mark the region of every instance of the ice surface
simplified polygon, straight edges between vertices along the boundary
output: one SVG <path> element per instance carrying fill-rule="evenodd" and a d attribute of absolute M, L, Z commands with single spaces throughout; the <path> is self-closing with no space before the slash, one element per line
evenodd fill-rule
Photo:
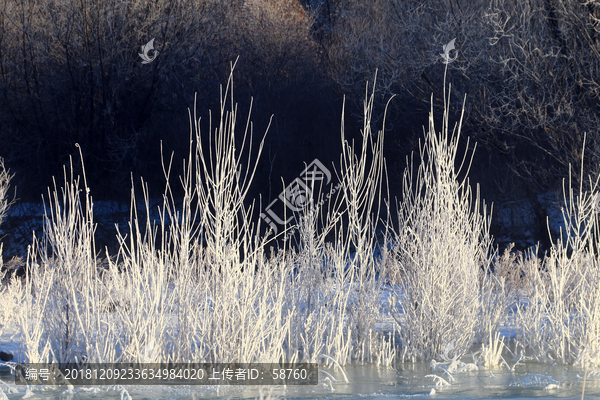
<path fill-rule="evenodd" d="M 44 398 L 115 399 L 127 398 L 136 399 L 241 399 L 269 398 L 294 399 L 380 399 L 426 397 L 433 396 L 437 399 L 463 399 L 500 398 L 523 399 L 527 398 L 546 399 L 580 399 L 583 382 L 576 368 L 551 366 L 539 364 L 520 365 L 514 373 L 505 368 L 493 371 L 485 370 L 455 372 L 451 383 L 439 370 L 434 373 L 428 363 L 398 365 L 396 370 L 366 366 L 344 367 L 350 383 L 345 383 L 341 372 L 334 367 L 326 370 L 333 379 L 321 379 L 319 384 L 314 386 L 272 386 L 268 387 L 250 386 L 235 387 L 219 386 L 128 386 L 74 387 L 71 391 L 64 387 L 14 386 L 6 376 L 6 371 L 2 371 L 2 380 L 8 384 L 1 386 L 7 398 Z M 591 374 L 586 381 L 585 398 L 597 398 L 600 394 L 600 378 Z M 439 376 L 449 384 L 439 385 L 440 379 L 431 379 L 432 375 Z"/>

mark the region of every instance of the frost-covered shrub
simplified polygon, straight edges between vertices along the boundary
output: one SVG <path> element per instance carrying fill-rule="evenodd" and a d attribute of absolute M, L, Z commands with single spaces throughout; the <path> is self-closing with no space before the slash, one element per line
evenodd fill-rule
<path fill-rule="evenodd" d="M 489 233 L 490 219 L 480 199 L 478 190 L 473 194 L 467 176 L 470 163 L 466 153 L 459 158 L 459 144 L 460 124 L 450 131 L 448 107 L 445 107 L 441 130 L 436 132 L 432 110 L 429 117 L 429 129 L 420 148 L 420 164 L 415 174 L 411 160 L 405 172 L 403 182 L 403 197 L 398 209 L 398 226 L 396 235 L 398 267 L 403 278 L 401 284 L 403 291 L 397 305 L 401 322 L 402 359 L 406 361 L 428 360 L 434 358 L 459 357 L 465 354 L 474 341 L 480 325 L 480 293 L 483 281 L 488 279 L 488 269 L 493 255 L 491 237 Z M 462 157 L 460 168 L 455 167 Z"/>
<path fill-rule="evenodd" d="M 55 182 L 54 189 L 48 189 L 44 230 L 39 239 L 35 237 L 28 255 L 24 305 L 24 313 L 20 321 L 23 345 L 26 357 L 30 362 L 73 361 L 109 362 L 113 359 L 117 343 L 113 338 L 114 328 L 106 319 L 101 317 L 110 299 L 97 272 L 97 256 L 94 239 L 93 203 L 89 189 L 83 180 L 74 176 L 72 163 L 69 176 L 65 167 L 63 186 L 60 190 Z"/>

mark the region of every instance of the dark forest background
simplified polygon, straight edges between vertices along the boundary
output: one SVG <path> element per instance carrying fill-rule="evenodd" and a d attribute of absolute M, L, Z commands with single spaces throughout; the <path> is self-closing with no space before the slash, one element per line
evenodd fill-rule
<path fill-rule="evenodd" d="M 238 60 L 235 71 L 235 101 L 239 104 L 242 129 L 253 98 L 252 115 L 255 139 L 261 137 L 273 116 L 251 197 L 262 197 L 264 206 L 280 193 L 282 176 L 288 183 L 315 157 L 327 165 L 339 161 L 343 96 L 347 137 L 359 136 L 366 85 L 377 74 L 375 124 L 380 129 L 385 104 L 393 94 L 386 123 L 386 155 L 392 197 L 399 194 L 407 155 L 417 149 L 434 95 L 434 113 L 441 119 L 445 66 L 440 55 L 445 44 L 456 38 L 457 59 L 448 65 L 447 80 L 452 85 L 451 120 L 458 121 L 465 94 L 466 106 L 462 137 L 478 143 L 470 180 L 480 184 L 482 197 L 494 205 L 494 214 L 526 219 L 534 233 L 531 239 L 548 246 L 546 219 L 548 205 L 540 200 L 540 195 L 560 190 L 570 164 L 579 172 L 584 134 L 586 132 L 585 172 L 597 176 L 600 159 L 600 1 L 526 0 L 366 0 L 5 0 L 0 3 L 0 156 L 15 175 L 13 182 L 20 202 L 39 201 L 56 175 L 58 183 L 70 156 L 79 161 L 80 144 L 93 199 L 129 202 L 132 179 L 145 178 L 153 195 L 161 195 L 165 187 L 161 163 L 161 143 L 166 160 L 174 153 L 174 178 L 189 147 L 188 108 L 193 110 L 195 94 L 204 132 L 208 133 L 208 109 L 219 115 L 219 86 L 226 83 L 232 61 Z M 140 47 L 154 37 L 158 57 L 150 64 L 141 64 Z M 502 224 L 502 218 L 494 226 L 496 236 L 518 237 L 517 224 Z"/>

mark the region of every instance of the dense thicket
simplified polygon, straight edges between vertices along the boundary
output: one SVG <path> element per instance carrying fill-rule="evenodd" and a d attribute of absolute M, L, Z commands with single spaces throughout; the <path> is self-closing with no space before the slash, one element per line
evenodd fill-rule
<path fill-rule="evenodd" d="M 320 130 L 319 114 L 328 108 L 318 93 L 323 87 L 316 46 L 310 35 L 311 18 L 301 6 L 291 1 L 270 1 L 267 8 L 262 2 L 163 0 L 149 2 L 45 0 L 23 1 L 4 1 L 0 15 L 0 121 L 2 129 L 2 154 L 17 174 L 21 196 L 39 198 L 40 190 L 50 184 L 50 176 L 59 174 L 69 155 L 76 154 L 75 142 L 81 145 L 90 180 L 100 199 L 129 193 L 130 173 L 150 180 L 158 179 L 161 187 L 160 144 L 162 140 L 166 156 L 174 149 L 179 160 L 186 154 L 189 140 L 188 108 L 193 105 L 195 92 L 201 109 L 218 109 L 219 84 L 225 80 L 231 63 L 239 56 L 237 97 L 242 109 L 247 109 L 254 95 L 253 120 L 263 131 L 272 113 L 275 118 L 267 150 L 273 163 L 276 158 L 295 161 L 288 156 L 318 137 L 303 129 Z M 141 64 L 140 47 L 153 38 L 158 57 L 149 64 Z"/>
<path fill-rule="evenodd" d="M 381 92 L 398 94 L 391 109 L 397 110 L 395 122 L 398 127 L 390 133 L 406 146 L 405 132 L 409 128 L 413 139 L 421 130 L 423 111 L 427 109 L 432 93 L 441 100 L 443 66 L 440 55 L 445 44 L 456 37 L 456 60 L 447 65 L 453 88 L 452 110 L 457 114 L 465 94 L 470 98 L 463 130 L 486 148 L 476 156 L 472 177 L 481 183 L 484 197 L 494 201 L 496 211 L 501 212 L 519 200 L 528 200 L 537 236 L 548 245 L 546 222 L 547 211 L 538 198 L 539 194 L 556 189 L 566 174 L 569 164 L 579 165 L 584 131 L 591 138 L 592 148 L 584 161 L 592 174 L 597 174 L 598 158 L 598 141 L 600 42 L 599 12 L 600 1 L 575 2 L 556 0 L 537 0 L 518 2 L 502 0 L 484 1 L 425 1 L 377 0 L 365 2 L 339 0 L 326 2 L 336 22 L 329 49 L 336 81 L 343 85 L 346 92 L 361 93 L 364 80 L 371 78 L 377 68 Z"/>
<path fill-rule="evenodd" d="M 289 183 L 305 163 L 317 158 L 330 162 L 337 153 L 342 94 L 347 94 L 347 113 L 358 118 L 347 118 L 346 123 L 359 125 L 365 83 L 377 74 L 376 116 L 392 93 L 398 95 L 389 107 L 386 146 L 392 194 L 398 193 L 407 152 L 416 149 L 432 91 L 440 100 L 443 75 L 442 46 L 456 37 L 457 59 L 448 65 L 448 76 L 453 85 L 452 109 L 457 112 L 465 92 L 469 97 L 463 131 L 485 147 L 474 159 L 473 179 L 482 183 L 482 195 L 496 203 L 496 211 L 525 198 L 530 202 L 538 237 L 543 238 L 546 212 L 536 196 L 558 186 L 570 163 L 578 164 L 583 132 L 589 136 L 586 165 L 597 165 L 600 32 L 598 21 L 600 1 L 570 2 L 559 0 L 533 0 L 528 2 L 447 0 L 369 0 L 167 0 L 126 2 L 121 0 L 8 0 L 0 4 L 0 154 L 14 172 L 20 199 L 37 199 L 80 144 L 88 170 L 87 176 L 97 198 L 127 198 L 131 176 L 144 176 L 157 191 L 161 189 L 160 142 L 166 155 L 175 150 L 175 161 L 184 158 L 189 139 L 187 110 L 197 92 L 199 109 L 218 109 L 215 96 L 229 71 L 229 64 L 237 59 L 236 99 L 245 111 L 254 97 L 252 119 L 260 132 L 274 114 L 253 193 L 269 201 L 280 193 L 282 175 Z M 152 63 L 142 65 L 139 47 L 153 38 L 159 55 Z"/>

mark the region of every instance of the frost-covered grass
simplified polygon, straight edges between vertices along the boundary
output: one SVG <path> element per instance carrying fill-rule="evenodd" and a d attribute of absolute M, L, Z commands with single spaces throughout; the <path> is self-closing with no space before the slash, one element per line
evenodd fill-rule
<path fill-rule="evenodd" d="M 525 271 L 528 281 L 526 293 L 528 304 L 519 306 L 517 314 L 517 323 L 521 328 L 520 333 L 517 337 L 523 353 L 530 353 L 539 361 L 562 364 L 568 363 L 597 366 L 600 361 L 600 269 L 598 250 L 600 243 L 597 202 L 599 194 L 598 180 L 589 184 L 589 191 L 583 190 L 584 173 L 582 164 L 580 187 L 575 192 L 570 179 L 564 190 L 564 200 L 563 215 L 565 229 L 561 231 L 560 237 L 555 240 L 548 256 L 540 262 L 529 262 Z"/>
<path fill-rule="evenodd" d="M 3 259 L 3 247 L 0 243 L 0 281 L 3 283 L 0 283 L 0 337 L 2 336 L 7 325 L 16 321 L 20 312 L 20 307 L 24 293 L 22 286 L 18 283 L 12 284 L 8 284 L 6 277 L 7 273 Z M 13 176 L 4 164 L 4 160 L 0 157 L 0 225 L 3 221 L 7 214 L 8 209 L 14 202 L 9 193 L 10 186 L 10 182 Z"/>
<path fill-rule="evenodd" d="M 125 361 L 225 362 L 307 361 L 346 364 L 352 362 L 392 363 L 395 350 L 377 328 L 379 281 L 374 279 L 375 209 L 380 202 L 381 179 L 383 174 L 382 139 L 369 149 L 371 103 L 367 103 L 364 142 L 360 150 L 345 142 L 343 167 L 338 175 L 341 185 L 339 198 L 331 201 L 325 228 L 315 222 L 319 212 L 303 216 L 297 249 L 284 248 L 266 255 L 267 240 L 252 221 L 253 209 L 246 206 L 246 194 L 251 182 L 263 142 L 255 153 L 245 147 L 252 139 L 252 126 L 246 123 L 243 143 L 234 143 L 237 118 L 231 79 L 222 94 L 222 106 L 216 127 L 210 127 L 210 143 L 203 143 L 196 116 L 191 117 L 190 150 L 180 181 L 184 192 L 183 200 L 174 198 L 170 185 L 166 187 L 158 221 L 152 220 L 146 193 L 141 194 L 147 205 L 145 212 L 138 212 L 136 194 L 132 193 L 132 210 L 128 232 L 117 231 L 120 248 L 117 254 L 103 254 L 94 242 L 94 204 L 84 178 L 71 176 L 66 168 L 63 187 L 57 185 L 47 193 L 47 215 L 43 236 L 34 239 L 27 262 L 28 273 L 18 322 L 22 332 L 23 357 L 31 362 L 66 361 L 112 362 Z M 334 229 L 338 241 L 332 245 L 324 242 L 325 233 Z M 165 175 L 169 182 L 170 166 L 165 162 Z M 107 260 L 107 265 L 99 265 L 100 254 Z M 349 258 L 351 246 L 358 256 Z M 340 227 L 342 216 L 347 226 Z"/>
<path fill-rule="evenodd" d="M 184 197 L 176 199 L 168 183 L 159 209 L 151 209 L 147 191 L 132 194 L 129 227 L 115 232 L 120 245 L 115 255 L 95 246 L 94 203 L 84 177 L 71 176 L 72 166 L 67 167 L 62 181 L 47 192 L 44 232 L 33 240 L 28 253 L 26 280 L 7 280 L 1 289 L 0 325 L 13 324 L 21 330 L 22 359 L 32 362 L 65 361 L 112 362 L 285 362 L 304 361 L 336 364 L 367 363 L 390 366 L 398 362 L 435 360 L 435 368 L 448 374 L 480 367 L 507 367 L 511 353 L 521 359 L 597 366 L 600 328 L 597 215 L 593 206 L 598 195 L 597 184 L 575 196 L 569 186 L 565 195 L 565 230 L 546 259 L 538 260 L 534 254 L 497 256 L 489 231 L 491 212 L 468 181 L 471 156 L 459 152 L 460 123 L 452 125 L 447 111 L 442 117 L 441 130 L 437 131 L 433 111 L 417 159 L 408 162 L 403 184 L 403 197 L 393 206 L 386 196 L 384 133 L 371 130 L 372 94 L 366 96 L 361 141 L 347 142 L 342 128 L 342 153 L 335 173 L 339 186 L 334 195 L 323 190 L 317 209 L 297 216 L 299 222 L 294 248 L 287 244 L 275 249 L 253 216 L 255 211 L 246 198 L 262 148 L 249 148 L 253 133 L 249 118 L 239 127 L 231 77 L 221 95 L 222 106 L 215 121 L 210 122 L 207 144 L 195 113 L 190 113 L 190 150 L 179 181 Z M 6 211 L 9 175 L 0 175 L 0 216 Z M 514 325 L 514 340 L 501 336 L 510 320 Z M 169 161 L 164 161 L 165 181 L 172 182 Z M 471 352 L 473 362 L 460 361 Z M 234 140 L 241 128 L 243 140 Z"/>

